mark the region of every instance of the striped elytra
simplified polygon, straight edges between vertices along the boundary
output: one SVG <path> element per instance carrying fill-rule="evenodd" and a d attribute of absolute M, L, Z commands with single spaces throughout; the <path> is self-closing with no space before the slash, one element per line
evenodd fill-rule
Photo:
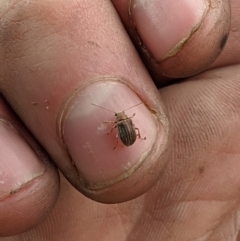
<path fill-rule="evenodd" d="M 125 146 L 130 146 L 134 144 L 138 136 L 139 139 L 146 140 L 146 137 L 142 138 L 141 137 L 139 129 L 134 126 L 132 119 L 135 115 L 135 113 L 130 117 L 127 116 L 124 111 L 125 111 L 138 105 L 142 104 L 143 103 L 139 103 L 121 112 L 116 113 L 116 112 L 109 110 L 103 107 L 99 106 L 95 104 L 91 104 L 93 105 L 108 111 L 113 112 L 115 113 L 116 121 L 106 121 L 103 123 L 115 123 L 115 125 L 111 128 L 110 132 L 106 133 L 107 135 L 111 133 L 117 127 L 116 144 L 113 149 L 114 149 L 117 147 L 118 143 L 118 138 L 120 138 L 122 142 Z"/>
<path fill-rule="evenodd" d="M 115 114 L 117 123 L 118 136 L 121 140 L 124 145 L 127 146 L 131 146 L 136 140 L 137 136 L 136 132 L 135 127 L 131 119 L 132 118 L 127 117 L 125 113 L 124 112 L 120 112 Z"/>

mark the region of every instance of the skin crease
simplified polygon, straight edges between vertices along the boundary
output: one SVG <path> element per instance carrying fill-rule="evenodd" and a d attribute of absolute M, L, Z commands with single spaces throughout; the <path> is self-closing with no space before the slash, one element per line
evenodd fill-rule
<path fill-rule="evenodd" d="M 101 204 L 88 199 L 71 186 L 67 180 L 61 175 L 61 186 L 60 195 L 55 207 L 46 219 L 33 229 L 22 234 L 11 237 L 1 237 L 0 241 L 36 240 L 83 240 L 118 241 L 127 240 L 131 241 L 160 240 L 174 241 L 203 240 L 217 241 L 222 240 L 240 241 L 239 229 L 240 179 L 239 173 L 240 169 L 240 151 L 239 147 L 240 139 L 240 49 L 239 41 L 240 37 L 240 2 L 236 0 L 231 0 L 232 16 L 230 34 L 226 47 L 214 64 L 206 71 L 193 77 L 186 79 L 178 84 L 173 84 L 159 90 L 169 120 L 170 130 L 168 147 L 164 157 L 168 162 L 165 172 L 160 177 L 156 185 L 145 194 L 129 202 L 111 205 Z"/>

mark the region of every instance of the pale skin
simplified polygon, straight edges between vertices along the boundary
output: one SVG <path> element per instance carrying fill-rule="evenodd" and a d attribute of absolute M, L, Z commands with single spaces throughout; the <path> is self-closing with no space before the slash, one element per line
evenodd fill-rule
<path fill-rule="evenodd" d="M 186 43 L 201 48 L 199 56 L 191 55 L 192 51 L 175 56 L 174 62 L 162 63 L 161 69 L 146 58 L 147 54 L 137 46 L 137 42 L 133 35 L 131 41 L 128 35 L 134 34 L 130 29 L 131 24 L 126 16 L 125 6 L 127 1 L 92 1 L 82 0 L 66 1 L 40 0 L 23 1 L 0 1 L 0 90 L 2 94 L 0 101 L 0 120 L 6 124 L 6 119 L 12 123 L 0 136 L 0 166 L 6 159 L 15 160 L 14 152 L 21 153 L 21 163 L 26 163 L 23 169 L 36 170 L 37 164 L 30 165 L 35 158 L 43 164 L 45 172 L 23 188 L 9 190 L 8 194 L 0 199 L 0 241 L 35 240 L 67 240 L 132 241 L 159 240 L 174 241 L 203 240 L 217 241 L 222 240 L 240 241 L 239 207 L 240 203 L 240 50 L 240 1 L 231 0 L 231 22 L 229 38 L 225 48 L 216 61 L 210 66 L 208 59 L 213 59 L 216 53 L 206 44 L 206 36 L 203 34 L 209 23 L 194 35 L 193 40 Z M 56 131 L 58 124 L 55 117 L 59 115 L 59 111 L 69 95 L 81 84 L 82 79 L 88 79 L 96 74 L 105 76 L 113 73 L 117 76 L 121 75 L 132 83 L 137 79 L 149 84 L 149 88 L 141 91 L 142 96 L 154 96 L 156 103 L 162 103 L 169 125 L 168 141 L 161 157 L 158 161 L 167 163 L 162 170 L 157 170 L 158 182 L 141 196 L 124 203 L 119 203 L 112 197 L 113 204 L 102 204 L 86 197 L 73 187 L 78 185 L 77 175 L 71 165 L 65 150 L 61 145 L 55 146 L 59 141 Z M 209 66 L 205 70 L 193 77 L 182 78 L 183 73 L 193 73 L 196 69 L 195 59 L 198 58 L 201 71 L 204 59 Z M 8 131 L 12 126 L 25 137 L 21 139 L 10 137 Z M 162 72 L 168 73 L 168 66 L 182 81 L 163 77 Z M 39 150 L 38 141 L 57 166 L 48 165 L 48 157 Z M 18 169 L 13 161 L 7 174 L 10 180 Z M 166 39 L 172 39 L 172 32 L 183 31 L 179 26 L 175 29 L 168 29 Z M 53 85 L 65 74 L 68 76 L 68 82 L 58 82 L 57 87 Z M 153 79 L 159 87 L 159 97 L 153 89 Z M 225 12 L 220 17 L 223 21 L 229 17 L 230 12 Z M 60 173 L 59 180 L 57 168 L 61 169 L 72 184 Z M 187 66 L 183 65 L 183 55 L 188 59 Z M 33 101 L 35 96 L 42 100 L 40 104 Z M 147 65 L 152 77 L 150 78 L 143 62 Z M 216 39 L 217 33 L 209 36 L 210 40 Z M 210 16 L 208 22 L 214 21 L 217 16 Z M 54 93 L 52 100 L 46 97 L 50 93 Z M 134 43 L 142 57 L 133 49 Z M 188 9 L 178 9 L 187 15 Z M 0 181 L 0 196 L 4 187 Z M 222 27 L 210 30 L 221 32 Z M 150 51 L 159 52 L 156 46 Z M 122 23 L 114 9 L 118 10 Z M 125 32 L 122 21 L 129 32 Z M 99 42 L 107 45 L 96 46 Z M 36 157 L 32 154 L 32 150 L 37 153 Z M 176 65 L 176 70 L 172 69 L 172 65 Z M 202 60 L 201 55 L 207 56 Z"/>

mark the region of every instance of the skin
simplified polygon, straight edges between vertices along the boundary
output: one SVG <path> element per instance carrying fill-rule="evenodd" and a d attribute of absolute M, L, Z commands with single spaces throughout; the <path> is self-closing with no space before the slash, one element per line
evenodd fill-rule
<path fill-rule="evenodd" d="M 0 101 L 1 118 L 10 121 L 21 138 L 6 142 L 8 133 L 0 136 L 1 143 L 5 143 L 0 163 L 11 156 L 21 141 L 31 148 L 17 150 L 23 164 L 32 151 L 39 154 L 30 160 L 41 163 L 45 172 L 39 167 L 35 176 L 27 183 L 11 191 L 0 200 L 0 241 L 29 240 L 132 240 L 167 240 L 171 241 L 202 240 L 240 240 L 239 229 L 240 166 L 239 162 L 240 124 L 240 47 L 239 42 L 240 32 L 240 4 L 238 0 L 231 0 L 231 23 L 228 22 L 230 14 L 227 1 L 222 1 L 224 10 L 220 16 L 210 9 L 202 25 L 176 55 L 160 62 L 152 59 L 139 42 L 139 38 L 128 16 L 128 1 L 91 1 L 77 0 L 68 2 L 44 0 L 40 1 L 30 1 L 31 5 L 25 5 L 26 1 L 0 1 L 0 90 L 2 94 Z M 112 73 L 116 76 L 123 76 L 138 95 L 154 109 L 161 118 L 163 111 L 167 121 L 162 122 L 164 129 L 163 147 L 152 162 L 156 172 L 150 175 L 146 166 L 125 180 L 108 189 L 102 195 L 84 193 L 73 165 L 56 131 L 59 112 L 64 104 L 75 88 L 97 76 L 107 76 Z M 206 41 L 206 30 L 217 18 L 222 20 L 219 29 L 214 28 L 208 36 L 210 43 L 222 39 L 223 47 L 228 27 L 230 31 L 228 42 L 222 53 L 214 44 L 204 45 Z M 50 103 L 51 111 L 46 111 L 45 106 L 33 104 L 33 97 L 46 101 L 51 93 L 55 93 Z M 190 50 L 203 45 L 199 56 Z M 10 170 L 15 168 L 14 161 L 7 175 L 13 175 Z M 132 200 L 122 203 L 119 197 Z M 61 78 L 66 73 L 68 83 Z M 36 66 L 45 70 L 38 73 Z M 97 43 L 86 42 L 95 38 Z M 219 58 L 212 64 L 210 60 L 214 60 L 220 54 Z M 138 86 L 148 86 L 147 91 Z M 101 119 L 109 120 L 110 114 Z M 194 77 L 181 78 L 198 73 Z M 114 204 L 99 203 L 92 200 L 110 203 Z M 177 63 L 176 71 L 168 71 L 173 69 Z M 136 179 L 140 184 L 134 187 Z M 212 6 L 219 1 L 212 1 Z M 170 36 L 173 29 L 168 29 Z M 116 13 L 115 8 L 118 12 L 122 21 Z M 155 85 L 160 86 L 157 92 Z M 171 78 L 178 77 L 181 81 Z M 139 51 L 141 59 L 135 49 Z M 57 168 L 61 170 L 58 175 Z M 127 34 L 122 24 L 126 27 Z"/>

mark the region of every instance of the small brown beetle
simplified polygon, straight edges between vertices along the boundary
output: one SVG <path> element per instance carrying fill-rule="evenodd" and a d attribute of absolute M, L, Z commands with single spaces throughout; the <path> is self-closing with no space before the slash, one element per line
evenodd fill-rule
<path fill-rule="evenodd" d="M 116 121 L 106 121 L 103 123 L 116 123 L 116 125 L 114 125 L 110 131 L 111 132 L 106 133 L 107 135 L 111 133 L 116 127 L 118 131 L 116 137 L 116 140 L 117 138 L 116 144 L 113 149 L 113 150 L 117 147 L 118 143 L 118 138 L 120 138 L 122 142 L 125 146 L 130 146 L 134 144 L 138 136 L 139 139 L 146 140 L 146 137 L 142 138 L 141 137 L 139 129 L 135 127 L 132 121 L 132 119 L 135 115 L 135 113 L 130 117 L 129 117 L 123 112 L 130 109 L 143 103 L 139 103 L 127 109 L 117 113 L 117 112 L 112 111 L 105 108 L 92 103 L 92 105 L 96 106 L 105 110 L 115 113 Z M 137 134 L 136 132 L 137 130 Z"/>

